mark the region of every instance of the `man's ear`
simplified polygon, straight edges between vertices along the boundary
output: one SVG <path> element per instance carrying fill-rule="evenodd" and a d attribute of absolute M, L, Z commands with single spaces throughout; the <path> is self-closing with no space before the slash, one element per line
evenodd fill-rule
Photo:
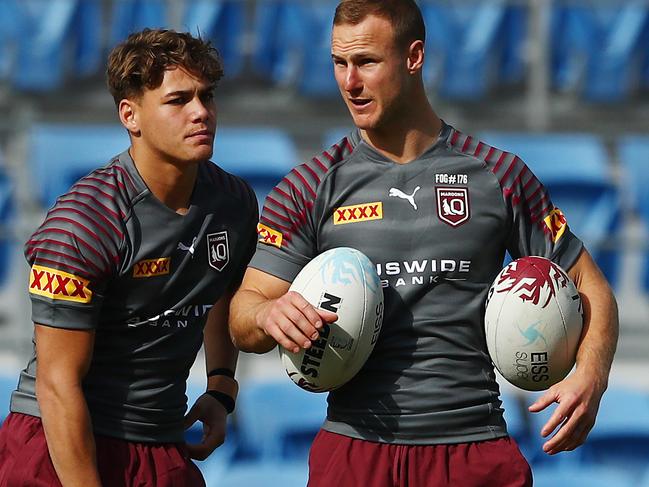
<path fill-rule="evenodd" d="M 410 74 L 414 74 L 417 72 L 422 70 L 424 61 L 424 44 L 422 40 L 417 40 L 412 42 L 408 49 L 407 68 Z"/>
<path fill-rule="evenodd" d="M 138 110 L 139 106 L 134 101 L 127 99 L 122 99 L 119 104 L 118 109 L 119 118 L 123 126 L 133 135 L 139 135 L 140 130 L 139 123 Z"/>

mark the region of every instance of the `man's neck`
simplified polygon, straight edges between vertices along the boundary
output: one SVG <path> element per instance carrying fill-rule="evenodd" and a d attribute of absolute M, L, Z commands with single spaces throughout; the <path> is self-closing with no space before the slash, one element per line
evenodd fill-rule
<path fill-rule="evenodd" d="M 442 121 L 427 103 L 426 108 L 422 110 L 421 106 L 410 111 L 408 116 L 398 117 L 399 123 L 389 127 L 371 130 L 360 130 L 364 140 L 379 152 L 388 158 L 399 164 L 406 164 L 416 159 L 436 142 L 442 127 Z"/>
<path fill-rule="evenodd" d="M 129 151 L 137 169 L 145 183 L 154 196 L 176 213 L 185 214 L 188 209 L 198 170 L 198 164 L 192 163 L 176 163 L 153 156 L 145 151 L 139 150 L 132 146 Z"/>

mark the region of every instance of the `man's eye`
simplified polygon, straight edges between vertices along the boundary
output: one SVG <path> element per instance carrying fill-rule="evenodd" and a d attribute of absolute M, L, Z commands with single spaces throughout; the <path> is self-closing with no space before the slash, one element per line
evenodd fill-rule
<path fill-rule="evenodd" d="M 168 104 L 174 104 L 176 105 L 181 104 L 185 101 L 181 98 L 173 98 L 167 101 Z"/>

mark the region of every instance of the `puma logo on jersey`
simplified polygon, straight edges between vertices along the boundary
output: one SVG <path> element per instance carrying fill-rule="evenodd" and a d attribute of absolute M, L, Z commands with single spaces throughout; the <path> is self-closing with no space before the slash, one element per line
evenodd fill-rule
<path fill-rule="evenodd" d="M 403 199 L 405 199 L 413 206 L 414 210 L 418 210 L 418 208 L 414 198 L 415 194 L 422 188 L 418 185 L 410 196 L 397 188 L 392 187 L 389 191 L 389 197 L 397 197 Z"/>
<path fill-rule="evenodd" d="M 178 243 L 177 250 L 180 250 L 191 253 L 192 259 L 195 251 L 195 245 L 198 237 L 194 237 L 190 246 L 186 246 L 181 242 Z"/>

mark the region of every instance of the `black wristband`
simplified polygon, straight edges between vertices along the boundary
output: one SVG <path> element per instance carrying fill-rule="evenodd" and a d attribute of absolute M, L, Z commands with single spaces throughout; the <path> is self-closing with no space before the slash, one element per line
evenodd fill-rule
<path fill-rule="evenodd" d="M 207 377 L 210 377 L 219 375 L 223 375 L 228 377 L 234 379 L 235 374 L 233 370 L 226 368 L 217 368 L 213 369 L 207 373 Z"/>
<path fill-rule="evenodd" d="M 214 390 L 208 390 L 204 393 L 212 397 L 221 403 L 226 410 L 227 413 L 229 414 L 233 412 L 235 408 L 235 400 L 228 395 L 222 392 Z"/>

